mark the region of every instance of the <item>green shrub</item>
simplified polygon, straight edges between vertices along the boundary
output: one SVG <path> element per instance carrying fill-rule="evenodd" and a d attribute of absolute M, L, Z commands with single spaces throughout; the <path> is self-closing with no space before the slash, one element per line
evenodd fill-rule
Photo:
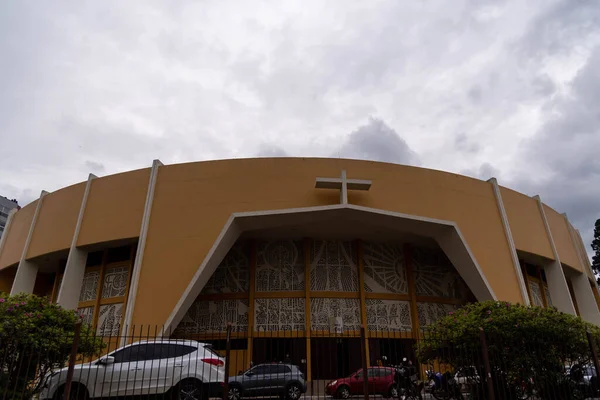
<path fill-rule="evenodd" d="M 46 376 L 53 371 L 64 367 L 68 360 L 73 342 L 76 323 L 81 321 L 81 316 L 72 310 L 67 310 L 55 304 L 51 304 L 46 298 L 28 294 L 10 295 L 0 293 L 0 395 L 7 393 L 8 398 L 28 398 L 41 390 Z M 101 339 L 95 337 L 90 326 L 83 324 L 77 352 L 83 356 L 91 356 L 99 353 L 105 346 Z"/>
<path fill-rule="evenodd" d="M 565 366 L 574 363 L 590 363 L 591 351 L 586 335 L 589 331 L 596 341 L 600 336 L 600 328 L 584 321 L 578 317 L 560 312 L 554 308 L 531 307 L 504 302 L 488 301 L 469 304 L 446 316 L 424 331 L 425 338 L 416 345 L 417 358 L 423 363 L 432 363 L 436 361 L 457 368 L 465 366 L 475 366 L 479 372 L 479 376 L 484 376 L 480 337 L 481 331 L 485 333 L 492 373 L 497 385 L 500 381 L 504 387 L 514 388 L 524 383 L 529 389 L 539 394 L 546 393 L 559 387 L 566 387 L 570 383 L 566 381 Z"/>

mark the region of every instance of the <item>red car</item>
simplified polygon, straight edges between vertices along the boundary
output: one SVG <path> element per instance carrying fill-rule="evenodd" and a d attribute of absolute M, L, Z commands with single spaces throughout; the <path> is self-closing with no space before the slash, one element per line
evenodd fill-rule
<path fill-rule="evenodd" d="M 394 369 L 389 367 L 371 367 L 367 369 L 367 381 L 369 394 L 379 394 L 386 398 L 397 397 L 397 390 L 394 384 Z M 343 399 L 347 399 L 354 395 L 363 395 L 364 391 L 363 370 L 361 369 L 346 378 L 342 378 L 334 380 L 328 383 L 326 387 L 326 394 L 335 398 Z"/>

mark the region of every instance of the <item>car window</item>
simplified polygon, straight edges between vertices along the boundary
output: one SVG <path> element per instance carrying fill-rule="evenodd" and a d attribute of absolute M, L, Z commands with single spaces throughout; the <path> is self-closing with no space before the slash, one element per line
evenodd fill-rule
<path fill-rule="evenodd" d="M 369 368 L 368 370 L 368 374 L 367 375 L 369 378 L 374 377 L 378 377 L 379 375 L 379 369 L 377 368 L 378 369 L 373 368 Z"/>
<path fill-rule="evenodd" d="M 363 371 L 359 371 L 356 375 L 357 378 L 360 379 L 363 377 Z"/>
<path fill-rule="evenodd" d="M 256 367 L 249 372 L 252 372 L 254 374 L 268 374 L 270 370 L 268 365 L 260 365 Z"/>
<path fill-rule="evenodd" d="M 284 365 L 273 365 L 269 366 L 269 373 L 273 374 L 282 373 L 290 373 L 291 371 L 292 370 L 288 367 Z"/>
<path fill-rule="evenodd" d="M 392 370 L 386 368 L 383 368 L 379 369 L 379 376 L 384 377 L 389 376 L 392 372 Z"/>
<path fill-rule="evenodd" d="M 195 347 L 185 345 L 175 344 L 155 344 L 154 352 L 152 358 L 153 359 L 165 359 L 170 358 L 181 357 L 192 353 L 197 350 Z"/>
<path fill-rule="evenodd" d="M 112 354 L 115 360 L 115 363 L 134 362 L 138 361 L 142 361 L 146 359 L 146 355 L 148 351 L 148 345 L 144 344 L 145 345 L 133 345 L 129 347 L 119 350 Z"/>

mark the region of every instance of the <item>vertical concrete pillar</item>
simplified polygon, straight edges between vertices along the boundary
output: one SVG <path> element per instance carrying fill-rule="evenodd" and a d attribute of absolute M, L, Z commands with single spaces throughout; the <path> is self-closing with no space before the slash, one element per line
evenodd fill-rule
<path fill-rule="evenodd" d="M 509 248 L 514 269 L 516 274 L 523 300 L 523 304 L 530 305 L 530 300 L 520 265 L 508 219 L 503 202 L 500 189 L 496 179 L 493 177 L 488 180 L 492 185 L 505 234 Z"/>
<path fill-rule="evenodd" d="M 85 271 L 85 266 L 88 252 L 76 247 L 79 235 L 92 182 L 97 176 L 89 174 L 82 200 L 66 264 L 65 270 L 57 298 L 57 304 L 67 309 L 76 309 L 78 305 L 80 293 Z"/>
<path fill-rule="evenodd" d="M 554 258 L 550 263 L 544 266 L 548 287 L 553 305 L 560 311 L 574 315 L 577 315 L 571 298 L 559 255 L 554 242 L 551 231 L 540 196 L 536 196 L 532 197 L 537 200 L 538 206 L 552 250 Z"/>
<path fill-rule="evenodd" d="M 152 165 L 147 192 L 144 210 L 134 265 L 132 272 L 132 276 L 126 308 L 123 326 L 121 328 L 121 333 L 123 336 L 121 340 L 121 345 L 124 345 L 128 328 L 131 324 L 134 311 L 138 285 L 144 254 L 148 230 L 149 225 L 154 194 L 159 168 L 163 164 L 158 160 L 154 160 Z"/>
<path fill-rule="evenodd" d="M 575 298 L 577 303 L 580 317 L 589 322 L 600 326 L 600 314 L 597 303 L 588 278 L 587 273 L 583 272 L 571 277 L 571 281 Z M 565 219 L 572 243 L 575 248 L 580 264 L 583 269 L 589 268 L 588 264 L 584 260 L 581 253 L 579 244 L 572 227 L 569 221 L 566 213 L 563 215 Z"/>
<path fill-rule="evenodd" d="M 36 209 L 33 216 L 28 234 L 24 246 L 10 294 L 13 295 L 20 293 L 24 293 L 31 294 L 33 291 L 38 270 L 38 266 L 34 263 L 26 260 L 26 258 L 33 233 L 35 229 L 36 222 L 43 202 L 43 198 L 49 193 L 42 190 L 36 206 Z"/>

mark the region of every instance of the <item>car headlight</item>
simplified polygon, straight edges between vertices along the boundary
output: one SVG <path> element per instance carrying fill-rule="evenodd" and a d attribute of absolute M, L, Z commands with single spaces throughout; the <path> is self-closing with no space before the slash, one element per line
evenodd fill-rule
<path fill-rule="evenodd" d="M 333 386 L 337 384 L 337 380 L 335 380 L 329 383 L 331 384 L 328 385 Z"/>

